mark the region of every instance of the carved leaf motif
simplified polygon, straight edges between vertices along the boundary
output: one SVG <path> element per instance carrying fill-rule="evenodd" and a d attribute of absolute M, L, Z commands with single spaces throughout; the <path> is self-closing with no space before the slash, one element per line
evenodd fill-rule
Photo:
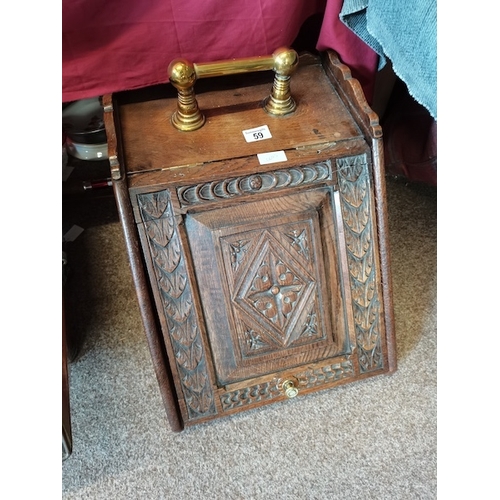
<path fill-rule="evenodd" d="M 203 356 L 203 351 L 200 345 L 196 342 L 192 342 L 191 344 L 185 345 L 181 344 L 177 344 L 177 350 L 175 354 L 178 363 L 188 370 L 192 371 L 196 369 Z"/>
<path fill-rule="evenodd" d="M 344 178 L 351 184 L 355 183 L 358 179 L 364 172 L 366 165 L 366 159 L 365 155 L 360 155 L 355 157 L 351 157 L 341 158 L 337 160 L 337 166 L 339 174 Z"/>
<path fill-rule="evenodd" d="M 166 193 L 162 191 L 163 192 L 155 193 L 145 194 L 140 197 L 139 200 L 142 211 L 148 216 L 154 219 L 160 219 L 164 213 L 169 204 L 169 199 Z"/>
<path fill-rule="evenodd" d="M 311 343 L 325 338 L 318 326 L 318 315 L 316 305 L 310 310 L 304 322 L 299 331 L 299 335 L 295 339 L 291 339 L 290 346 L 298 345 L 303 345 L 307 343 Z"/>
<path fill-rule="evenodd" d="M 196 408 L 199 413 L 203 414 L 208 413 L 212 410 L 214 401 L 211 392 L 206 390 L 202 390 L 198 396 L 198 400 Z"/>
<path fill-rule="evenodd" d="M 176 269 L 181 259 L 181 251 L 178 237 L 170 240 L 163 245 L 158 244 L 158 240 L 153 240 L 152 251 L 155 262 L 160 268 L 163 271 L 167 273 L 173 273 Z"/>
<path fill-rule="evenodd" d="M 197 371 L 190 371 L 185 374 L 183 379 L 184 385 L 188 388 L 194 393 L 200 393 L 203 389 L 207 383 L 207 379 L 204 373 Z"/>
<path fill-rule="evenodd" d="M 371 250 L 370 245 L 363 254 L 359 255 L 357 253 L 351 252 L 352 259 L 349 262 L 349 270 L 351 275 L 353 279 L 360 283 L 366 283 L 368 279 L 373 278 L 372 274 L 374 270 L 373 252 L 369 251 Z M 352 247 L 348 247 L 349 249 Z"/>
<path fill-rule="evenodd" d="M 360 343 L 364 351 L 372 351 L 378 345 L 379 335 L 376 324 L 372 322 L 367 329 L 363 329 L 358 326 L 358 338 L 360 339 Z"/>
<path fill-rule="evenodd" d="M 168 326 L 168 330 L 181 382 L 189 418 L 197 418 L 217 413 L 205 361 L 205 353 L 199 337 L 199 327 L 193 311 L 193 300 L 185 268 L 182 250 L 168 191 L 166 190 L 159 193 L 138 195 L 141 213 L 145 226 L 157 281 Z"/>
<path fill-rule="evenodd" d="M 361 370 L 367 371 L 374 366 L 381 366 L 383 362 L 382 353 L 380 346 L 380 341 L 378 336 L 377 341 L 370 343 L 366 343 L 366 346 L 360 345 L 358 347 L 358 354 L 360 366 Z"/>
<path fill-rule="evenodd" d="M 349 186 L 348 190 L 344 180 L 340 182 L 341 189 L 341 193 L 343 196 L 344 204 L 343 208 L 344 212 L 344 221 L 353 232 L 357 234 L 361 233 L 370 221 L 369 200 L 366 182 L 365 183 L 362 177 L 355 186 Z M 356 192 L 358 187 L 361 193 Z"/>
<path fill-rule="evenodd" d="M 162 296 L 164 299 L 164 305 L 168 315 L 178 323 L 185 321 L 189 315 L 191 311 L 192 305 L 192 299 L 190 293 L 183 293 L 180 297 L 176 298 L 170 296 L 170 295 L 163 293 Z"/>
<path fill-rule="evenodd" d="M 247 343 L 249 347 L 250 350 L 258 350 L 268 346 L 268 342 L 262 339 L 261 335 L 253 330 L 254 329 L 249 329 L 245 332 L 247 339 Z"/>
<path fill-rule="evenodd" d="M 357 227 L 353 229 L 352 225 L 345 231 L 346 243 L 349 250 L 352 254 L 358 258 L 361 258 L 366 255 L 369 249 L 372 241 L 371 229 L 370 225 L 365 224 L 363 225 L 357 224 L 356 223 Z M 347 209 L 345 213 L 350 213 Z"/>
<path fill-rule="evenodd" d="M 309 245 L 307 229 L 304 228 L 300 231 L 296 229 L 285 235 L 289 239 L 291 243 L 291 247 L 295 249 L 299 255 L 303 256 L 307 260 L 309 260 Z"/>
<path fill-rule="evenodd" d="M 234 270 L 238 269 L 239 266 L 243 259 L 248 247 L 249 241 L 247 240 L 239 240 L 233 243 L 230 243 L 231 251 L 231 265 Z"/>
<path fill-rule="evenodd" d="M 301 331 L 300 337 L 309 337 L 314 336 L 318 333 L 317 328 L 317 316 L 315 311 L 311 309 L 311 311 L 308 315 L 307 319 L 302 332 Z"/>
<path fill-rule="evenodd" d="M 173 236 L 175 228 L 174 227 L 171 220 L 167 219 L 154 219 L 146 222 L 145 225 L 149 238 L 155 242 L 159 247 L 166 247 L 171 240 Z"/>
<path fill-rule="evenodd" d="M 184 390 L 185 400 L 190 416 L 194 418 L 208 414 L 212 414 L 216 412 L 214 405 L 213 394 L 210 389 L 210 385 L 204 371 L 199 369 L 193 372 L 186 372 L 183 377 L 182 380 Z"/>
<path fill-rule="evenodd" d="M 368 278 L 363 281 L 359 281 L 354 277 L 352 277 L 351 282 L 351 293 L 353 300 L 358 306 L 364 310 L 366 315 L 368 307 L 376 294 L 375 279 L 374 271 Z"/>
<path fill-rule="evenodd" d="M 198 328 L 196 324 L 192 325 L 191 322 L 185 322 L 176 324 L 170 320 L 169 328 L 171 336 L 175 341 L 177 343 L 187 346 L 191 345 L 195 340 L 198 334 Z"/>
<path fill-rule="evenodd" d="M 368 166 L 365 155 L 341 159 L 337 161 L 339 186 L 350 277 L 352 304 L 355 324 L 359 363 L 361 371 L 365 372 L 382 367 L 383 362 L 380 342 L 379 325 L 380 320 L 379 315 L 380 305 L 378 298 L 376 279 L 375 258 L 373 244 L 373 229 L 370 210 L 371 204 L 371 195 L 369 188 Z"/>
<path fill-rule="evenodd" d="M 361 207 L 365 199 L 368 190 L 367 187 L 366 182 L 363 176 L 359 176 L 355 182 L 351 183 L 347 182 L 343 182 L 341 185 L 341 193 L 353 208 L 357 210 Z"/>
<path fill-rule="evenodd" d="M 187 275 L 179 273 L 172 274 L 166 273 L 162 273 L 158 280 L 158 283 L 162 291 L 167 294 L 174 299 L 178 299 L 181 295 L 185 289 L 187 284 Z"/>
<path fill-rule="evenodd" d="M 250 357 L 262 355 L 281 348 L 282 346 L 276 343 L 275 339 L 271 338 L 266 330 L 257 330 L 247 325 L 242 321 L 244 328 L 243 333 L 239 338 L 242 355 L 245 357 Z"/>
<path fill-rule="evenodd" d="M 161 225 L 159 221 L 153 220 L 155 221 L 149 221 L 145 223 L 145 226 L 147 234 L 150 240 L 155 241 L 156 241 L 161 238 Z"/>

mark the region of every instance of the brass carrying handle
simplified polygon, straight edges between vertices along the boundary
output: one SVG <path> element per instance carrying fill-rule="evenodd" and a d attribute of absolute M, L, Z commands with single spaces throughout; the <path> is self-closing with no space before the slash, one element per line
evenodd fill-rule
<path fill-rule="evenodd" d="M 290 77 L 296 69 L 299 61 L 297 52 L 289 48 L 283 47 L 276 50 L 272 55 L 219 61 L 195 64 L 185 59 L 177 59 L 172 61 L 168 68 L 169 80 L 178 91 L 177 109 L 172 116 L 171 121 L 174 127 L 183 131 L 191 131 L 199 129 L 206 121 L 198 106 L 194 91 L 195 80 L 202 78 L 269 70 L 274 70 L 275 75 L 271 93 L 265 100 L 264 109 L 272 115 L 282 116 L 293 112 L 296 108 L 296 104 L 290 93 Z"/>

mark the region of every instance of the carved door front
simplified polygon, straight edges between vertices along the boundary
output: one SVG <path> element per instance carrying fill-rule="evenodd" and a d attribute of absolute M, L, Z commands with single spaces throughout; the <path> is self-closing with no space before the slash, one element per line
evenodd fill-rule
<path fill-rule="evenodd" d="M 141 217 L 143 245 L 149 249 L 147 257 L 155 295 L 183 420 L 188 425 L 254 406 L 331 386 L 387 369 L 382 310 L 373 197 L 366 153 L 351 157 L 206 183 L 180 186 L 138 196 Z"/>
<path fill-rule="evenodd" d="M 212 352 L 218 385 L 222 386 L 324 359 L 349 352 L 350 348 L 341 282 L 333 212 L 333 193 L 331 188 L 319 188 L 285 196 L 279 196 L 215 210 L 190 214 L 186 217 L 186 227 Z"/>

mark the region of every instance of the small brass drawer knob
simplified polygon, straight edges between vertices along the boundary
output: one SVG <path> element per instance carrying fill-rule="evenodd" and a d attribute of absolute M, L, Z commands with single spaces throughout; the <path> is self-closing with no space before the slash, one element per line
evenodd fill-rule
<path fill-rule="evenodd" d="M 296 387 L 296 383 L 292 380 L 288 379 L 283 382 L 282 387 L 284 391 L 286 396 L 289 398 L 293 398 L 297 396 L 299 391 L 300 390 Z"/>

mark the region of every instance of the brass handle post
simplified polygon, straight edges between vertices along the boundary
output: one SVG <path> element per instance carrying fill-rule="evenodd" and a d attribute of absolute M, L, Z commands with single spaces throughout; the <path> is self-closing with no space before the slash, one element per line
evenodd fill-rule
<path fill-rule="evenodd" d="M 169 77 L 171 83 L 178 91 L 178 96 L 177 109 L 171 117 L 171 121 L 174 127 L 183 131 L 190 131 L 199 129 L 205 122 L 205 118 L 199 109 L 194 90 L 194 86 L 197 76 L 193 64 L 185 59 L 179 59 L 171 62 L 168 69 Z"/>
<path fill-rule="evenodd" d="M 194 86 L 196 79 L 269 70 L 274 70 L 275 76 L 271 93 L 265 100 L 264 108 L 269 114 L 281 116 L 291 113 L 296 110 L 296 104 L 291 95 L 290 88 L 290 77 L 296 69 L 299 61 L 297 51 L 283 47 L 278 49 L 270 56 L 262 56 L 194 64 L 184 59 L 177 59 L 171 62 L 168 68 L 169 80 L 178 91 L 178 102 L 177 109 L 172 116 L 171 121 L 174 127 L 183 131 L 193 131 L 203 126 L 205 119 L 198 106 L 194 91 Z"/>

